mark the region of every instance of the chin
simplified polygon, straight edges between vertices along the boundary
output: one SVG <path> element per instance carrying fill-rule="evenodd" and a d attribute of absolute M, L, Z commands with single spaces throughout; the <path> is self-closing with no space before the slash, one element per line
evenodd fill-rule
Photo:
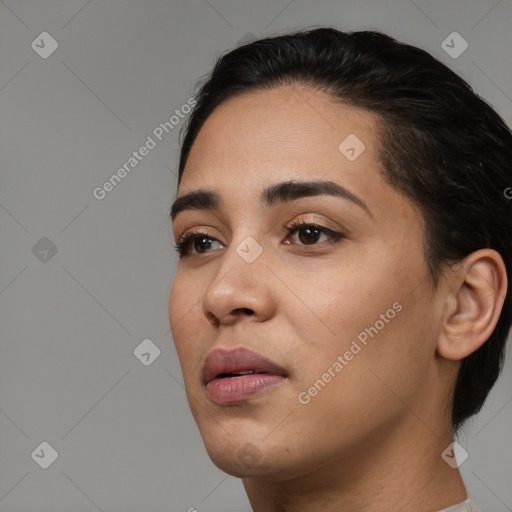
<path fill-rule="evenodd" d="M 215 466 L 224 472 L 232 476 L 239 478 L 262 478 L 266 480 L 278 481 L 285 480 L 293 477 L 294 473 L 290 467 L 290 460 L 285 457 L 281 464 L 275 453 L 263 455 L 259 449 L 254 444 L 249 441 L 236 451 L 221 451 L 217 448 L 212 450 L 207 450 L 210 457 Z"/>
<path fill-rule="evenodd" d="M 303 455 L 295 464 L 291 447 L 287 447 L 283 440 L 271 443 L 264 438 L 269 432 L 267 431 L 261 440 L 256 440 L 254 434 L 228 438 L 219 435 L 207 436 L 201 432 L 207 453 L 215 466 L 229 475 L 239 478 L 260 478 L 273 481 L 283 481 L 300 476 L 305 468 L 301 466 L 305 463 Z"/>
<path fill-rule="evenodd" d="M 268 475 L 269 470 L 258 455 L 257 450 L 248 449 L 246 455 L 240 455 L 237 453 L 220 453 L 217 449 L 212 451 L 207 451 L 214 465 L 224 472 L 230 475 L 238 478 L 257 477 L 261 475 Z"/>

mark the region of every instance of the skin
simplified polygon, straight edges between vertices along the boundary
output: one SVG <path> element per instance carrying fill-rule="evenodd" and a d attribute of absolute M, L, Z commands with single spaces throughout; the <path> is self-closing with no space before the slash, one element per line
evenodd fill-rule
<path fill-rule="evenodd" d="M 452 441 L 450 399 L 461 360 L 487 340 L 498 320 L 507 287 L 504 263 L 495 250 L 480 250 L 442 272 L 438 286 L 432 286 L 424 256 L 423 217 L 412 201 L 383 181 L 378 154 L 379 131 L 375 115 L 335 102 L 326 94 L 294 84 L 269 90 L 246 93 L 220 104 L 206 121 L 192 147 L 177 197 L 200 188 L 219 192 L 223 202 L 220 211 L 190 210 L 180 213 L 172 224 L 175 240 L 192 229 L 206 232 L 214 240 L 205 253 L 202 245 L 191 246 L 192 255 L 180 260 L 169 296 L 169 319 L 184 378 L 189 405 L 212 461 L 222 470 L 241 479 L 255 512 L 316 511 L 372 512 L 393 510 L 433 512 L 463 501 L 468 496 L 459 472 L 444 461 L 441 454 Z M 284 367 L 289 375 L 283 383 L 236 405 L 220 405 L 208 400 L 199 373 L 209 352 L 215 348 L 246 347 Z M 324 195 L 304 198 L 263 209 L 258 196 L 266 186 L 289 179 L 334 181 L 365 201 L 371 213 L 348 200 Z M 350 347 L 358 334 L 374 324 L 397 302 L 403 307 L 307 405 L 297 401 Z M 300 217 L 346 235 L 344 239 L 330 245 L 328 233 L 310 245 L 302 230 L 290 236 L 284 227 Z M 349 161 L 337 147 L 350 134 L 355 134 L 367 147 L 355 161 Z M 252 264 L 241 258 L 235 249 L 250 235 L 264 250 Z"/>

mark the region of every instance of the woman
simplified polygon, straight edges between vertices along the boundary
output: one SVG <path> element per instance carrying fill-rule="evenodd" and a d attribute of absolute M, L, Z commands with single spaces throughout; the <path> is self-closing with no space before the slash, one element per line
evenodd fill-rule
<path fill-rule="evenodd" d="M 418 512 L 478 510 L 468 497 L 458 467 L 468 453 L 453 439 L 468 418 L 478 412 L 500 372 L 501 359 L 511 321 L 511 299 L 507 284 L 512 266 L 512 203 L 503 193 L 512 182 L 512 134 L 499 115 L 458 76 L 427 53 L 377 32 L 342 32 L 325 27 L 256 41 L 223 55 L 200 88 L 181 148 L 177 199 L 170 210 L 180 259 L 169 298 L 170 325 L 182 368 L 189 405 L 212 461 L 222 470 L 241 479 L 254 511 L 413 511 Z"/>

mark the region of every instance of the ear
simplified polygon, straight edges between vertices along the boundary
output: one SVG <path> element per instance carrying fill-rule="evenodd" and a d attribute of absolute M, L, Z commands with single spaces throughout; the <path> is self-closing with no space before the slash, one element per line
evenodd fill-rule
<path fill-rule="evenodd" d="M 449 295 L 446 300 L 440 334 L 437 345 L 437 353 L 442 357 L 453 360 L 461 360 L 475 351 L 488 340 L 494 329 L 501 313 L 507 290 L 507 277 L 506 268 L 502 258 L 499 253 L 491 249 L 482 249 L 472 253 L 456 266 L 453 273 L 447 273 Z"/>

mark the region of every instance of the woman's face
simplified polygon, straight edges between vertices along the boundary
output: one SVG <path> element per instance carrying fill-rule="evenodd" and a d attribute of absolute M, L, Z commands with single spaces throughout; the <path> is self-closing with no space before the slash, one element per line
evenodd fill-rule
<path fill-rule="evenodd" d="M 233 475 L 281 480 L 299 476 L 339 459 L 350 464 L 392 433 L 417 431 L 421 421 L 431 421 L 445 401 L 435 365 L 440 303 L 429 280 L 423 250 L 423 220 L 411 201 L 382 180 L 377 153 L 377 131 L 373 115 L 334 103 L 329 97 L 306 88 L 285 86 L 268 91 L 250 92 L 222 103 L 205 122 L 192 148 L 178 192 L 178 198 L 199 190 L 218 195 L 218 202 L 188 201 L 172 221 L 175 240 L 190 233 L 203 233 L 183 246 L 189 254 L 180 259 L 169 297 L 170 325 L 182 368 L 189 404 L 211 458 L 218 467 Z M 285 186 L 269 195 L 268 189 L 290 181 L 332 183 L 340 188 L 340 193 L 287 192 Z M 232 376 L 243 370 L 262 371 L 266 374 Z M 245 349 L 264 357 L 266 361 L 234 349 Z M 297 220 L 307 225 L 287 231 Z M 207 372 L 203 373 L 205 362 L 213 350 Z"/>

